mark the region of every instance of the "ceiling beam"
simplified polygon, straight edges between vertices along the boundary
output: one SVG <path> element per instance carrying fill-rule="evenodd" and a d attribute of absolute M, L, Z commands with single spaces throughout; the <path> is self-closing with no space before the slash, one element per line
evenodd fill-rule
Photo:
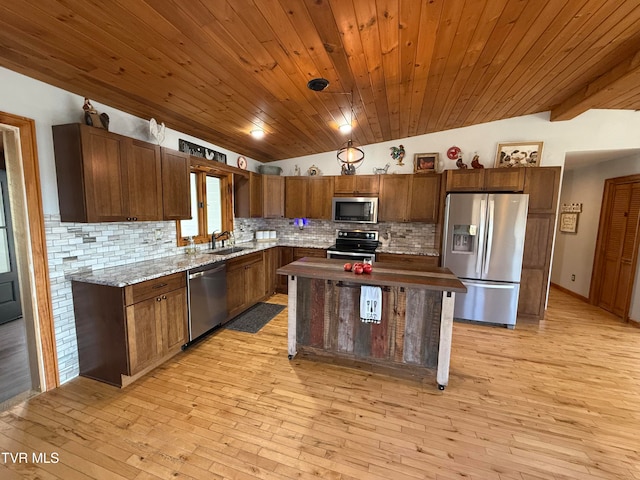
<path fill-rule="evenodd" d="M 608 104 L 615 102 L 618 97 L 632 90 L 636 90 L 640 84 L 640 51 L 619 63 L 608 72 L 595 79 L 577 92 L 552 109 L 550 119 L 552 121 L 570 120 L 592 108 L 608 108 Z"/>

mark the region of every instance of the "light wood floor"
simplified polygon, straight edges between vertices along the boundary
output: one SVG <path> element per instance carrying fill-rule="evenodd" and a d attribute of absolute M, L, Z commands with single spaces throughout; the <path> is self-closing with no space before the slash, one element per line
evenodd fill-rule
<path fill-rule="evenodd" d="M 0 452 L 56 452 L 61 460 L 56 464 L 3 464 L 0 456 L 0 478 L 61 478 L 140 479 L 171 478 L 218 479 L 444 479 L 501 480 L 580 479 L 640 479 L 640 330 L 554 289 L 546 321 L 537 327 L 519 325 L 515 330 L 459 323 L 454 326 L 451 382 L 444 392 L 437 391 L 433 379 L 421 382 L 304 360 L 286 360 L 286 310 L 256 335 L 224 330 L 122 391 L 82 377 L 0 414 Z M 286 298 L 280 295 L 271 300 L 284 303 Z"/>
<path fill-rule="evenodd" d="M 28 356 L 25 327 L 25 320 L 22 318 L 0 325 L 0 406 L 4 402 L 20 394 L 22 394 L 31 390 L 31 379 Z"/>

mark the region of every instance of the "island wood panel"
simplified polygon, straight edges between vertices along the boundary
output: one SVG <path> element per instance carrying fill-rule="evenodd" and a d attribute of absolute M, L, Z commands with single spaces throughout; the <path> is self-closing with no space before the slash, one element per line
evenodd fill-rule
<path fill-rule="evenodd" d="M 370 324 L 371 328 L 371 356 L 374 358 L 388 358 L 391 350 L 391 341 L 394 337 L 391 327 L 394 323 L 392 320 L 394 313 L 394 304 L 390 302 L 393 294 L 388 290 L 383 290 L 382 295 L 382 307 L 381 322 L 378 324 Z"/>
<path fill-rule="evenodd" d="M 301 347 L 312 347 L 361 359 L 387 360 L 395 363 L 415 365 L 432 368 L 437 367 L 440 330 L 441 292 L 419 289 L 405 289 L 398 287 L 383 290 L 382 316 L 380 324 L 361 322 L 359 316 L 360 284 L 339 284 L 335 282 L 298 277 L 296 307 L 296 342 Z"/>

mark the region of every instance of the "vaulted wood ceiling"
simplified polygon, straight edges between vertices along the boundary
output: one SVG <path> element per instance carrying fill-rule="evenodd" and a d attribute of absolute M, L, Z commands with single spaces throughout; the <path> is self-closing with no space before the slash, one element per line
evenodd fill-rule
<path fill-rule="evenodd" d="M 0 65 L 147 119 L 153 117 L 170 127 L 263 161 L 268 161 L 337 149 L 346 140 L 337 127 L 350 119 L 349 95 L 339 93 L 353 91 L 355 116 L 354 143 L 368 144 L 550 110 L 553 120 L 569 119 L 591 108 L 640 109 L 640 3 L 634 0 L 251 0 L 102 0 L 0 0 Z M 320 76 L 331 81 L 324 93 L 306 89 L 307 81 Z M 268 135 L 257 141 L 248 132 L 262 125 Z"/>

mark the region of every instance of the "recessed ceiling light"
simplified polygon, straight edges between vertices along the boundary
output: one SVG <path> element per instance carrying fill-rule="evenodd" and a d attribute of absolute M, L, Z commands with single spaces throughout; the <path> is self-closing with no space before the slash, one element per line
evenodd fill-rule
<path fill-rule="evenodd" d="M 250 132 L 250 133 L 253 137 L 257 139 L 261 139 L 263 138 L 265 134 L 264 130 L 260 129 L 255 129 Z"/>
<path fill-rule="evenodd" d="M 349 124 L 343 124 L 339 126 L 339 129 L 341 133 L 346 134 L 350 133 L 352 130 L 352 126 Z"/>

